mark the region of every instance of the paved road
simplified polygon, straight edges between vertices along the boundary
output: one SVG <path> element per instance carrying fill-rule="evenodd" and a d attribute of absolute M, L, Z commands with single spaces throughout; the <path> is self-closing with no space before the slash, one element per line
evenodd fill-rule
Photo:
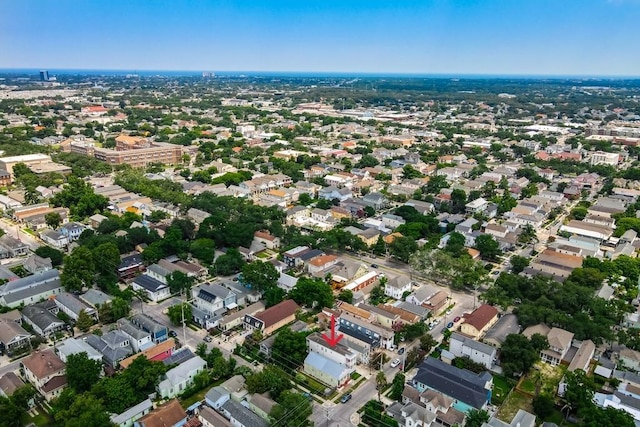
<path fill-rule="evenodd" d="M 2 218 L 0 221 L 0 228 L 7 234 L 15 238 L 19 238 L 20 240 L 28 245 L 33 252 L 43 244 L 38 239 L 31 235 L 25 232 L 17 225 L 6 218 Z"/>

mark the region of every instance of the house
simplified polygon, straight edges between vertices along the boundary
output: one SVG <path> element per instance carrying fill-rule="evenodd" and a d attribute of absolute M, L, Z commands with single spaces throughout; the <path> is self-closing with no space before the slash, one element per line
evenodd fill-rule
<path fill-rule="evenodd" d="M 30 249 L 29 245 L 13 237 L 8 234 L 3 234 L 5 235 L 0 236 L 0 249 L 3 249 L 2 252 L 4 258 L 13 258 L 21 256 L 28 255 Z"/>
<path fill-rule="evenodd" d="M 118 279 L 122 281 L 127 282 L 131 280 L 135 277 L 142 271 L 144 271 L 144 265 L 142 257 L 140 253 L 136 252 L 128 255 L 121 256 L 121 261 L 117 269 Z"/>
<path fill-rule="evenodd" d="M 272 355 L 271 351 L 279 332 L 271 335 L 261 341 L 259 345 L 259 352 L 263 354 L 268 357 L 271 357 Z M 287 326 L 292 332 L 297 332 L 306 331 L 308 328 L 308 324 L 302 321 L 298 320 Z"/>
<path fill-rule="evenodd" d="M 8 319 L 0 318 L 0 354 L 6 354 L 10 356 L 16 352 L 30 346 L 30 340 L 31 334 L 23 328 L 19 322 Z"/>
<path fill-rule="evenodd" d="M 411 381 L 413 385 L 420 393 L 428 389 L 437 391 L 456 400 L 453 408 L 465 413 L 472 409 L 483 409 L 487 406 L 491 399 L 493 380 L 492 376 L 487 372 L 476 374 L 467 370 L 461 369 L 431 357 L 427 357 L 425 361 L 418 367 L 418 372 Z"/>
<path fill-rule="evenodd" d="M 388 328 L 368 322 L 348 313 L 343 312 L 339 319 L 339 330 L 344 336 L 344 340 L 353 342 L 358 341 L 366 343 L 374 349 L 378 348 L 387 349 L 393 348 L 394 332 L 391 328 Z"/>
<path fill-rule="evenodd" d="M 118 367 L 120 362 L 132 354 L 133 350 L 130 344 L 129 337 L 119 330 L 114 330 L 105 334 L 101 337 L 91 334 L 85 338 L 87 343 L 96 350 L 101 353 L 104 363 L 114 369 Z"/>
<path fill-rule="evenodd" d="M 58 308 L 76 322 L 77 321 L 81 312 L 84 311 L 87 315 L 95 320 L 97 320 L 98 315 L 96 310 L 83 302 L 74 295 L 67 292 L 62 292 L 55 296 L 54 301 Z"/>
<path fill-rule="evenodd" d="M 220 411 L 224 416 L 230 420 L 232 425 L 236 427 L 268 427 L 269 423 L 246 407 L 239 403 L 233 400 L 229 400 L 220 407 Z"/>
<path fill-rule="evenodd" d="M 261 243 L 265 247 L 272 250 L 276 249 L 280 247 L 280 238 L 272 235 L 269 231 L 256 231 L 254 234 L 254 241 Z"/>
<path fill-rule="evenodd" d="M 183 346 L 181 354 L 172 359 L 170 358 L 178 352 L 174 352 L 176 344 L 173 338 L 169 338 L 169 339 L 158 344 L 147 347 L 139 353 L 136 353 L 120 361 L 120 366 L 124 369 L 128 368 L 136 358 L 143 356 L 152 361 L 162 361 L 165 365 L 169 365 L 175 363 L 181 363 L 195 356 L 188 348 L 184 347 Z M 173 363 L 168 363 L 167 360 L 168 360 Z"/>
<path fill-rule="evenodd" d="M 602 408 L 606 408 L 610 407 L 615 409 L 622 410 L 630 414 L 633 418 L 637 426 L 640 422 L 640 399 L 637 394 L 627 394 L 617 391 L 612 394 L 596 393 L 594 395 L 594 401 L 596 405 Z"/>
<path fill-rule="evenodd" d="M 361 201 L 364 205 L 372 207 L 375 211 L 385 208 L 389 202 L 387 198 L 382 194 L 378 192 L 372 192 L 362 197 Z"/>
<path fill-rule="evenodd" d="M 24 371 L 24 376 L 48 402 L 59 396 L 66 386 L 67 382 L 65 374 L 66 365 L 55 353 L 51 348 L 43 351 L 36 351 L 29 356 L 22 360 L 21 365 Z"/>
<path fill-rule="evenodd" d="M 59 331 L 63 330 L 65 327 L 65 323 L 49 311 L 41 306 L 39 305 L 26 306 L 22 311 L 22 317 L 25 322 L 30 325 L 37 334 L 46 338 Z"/>
<path fill-rule="evenodd" d="M 45 271 L 12 281 L 0 286 L 0 305 L 4 305 L 13 308 L 23 305 L 27 306 L 44 300 L 63 291 L 63 288 L 60 282 L 59 271 L 55 269 Z"/>
<path fill-rule="evenodd" d="M 133 427 L 179 427 L 184 426 L 187 421 L 187 414 L 177 399 L 173 399 L 159 406 L 141 418 L 134 422 Z"/>
<path fill-rule="evenodd" d="M 333 388 L 337 388 L 338 389 L 346 385 L 350 379 L 350 375 L 353 370 L 330 359 L 322 354 L 310 351 L 304 361 L 304 372 L 323 383 Z"/>
<path fill-rule="evenodd" d="M 168 285 L 146 274 L 142 274 L 134 278 L 132 283 L 132 287 L 134 291 L 146 293 L 147 297 L 152 301 L 157 302 L 163 299 L 167 298 L 171 295 L 170 288 Z"/>
<path fill-rule="evenodd" d="M 521 329 L 516 314 L 508 313 L 501 316 L 500 319 L 484 334 L 483 342 L 500 348 L 502 344 L 505 341 L 507 336 L 511 334 L 519 334 Z"/>
<path fill-rule="evenodd" d="M 84 339 L 68 338 L 58 345 L 56 347 L 57 354 L 64 363 L 67 363 L 68 357 L 71 355 L 76 354 L 85 353 L 89 359 L 102 363 L 102 354 L 89 345 Z"/>
<path fill-rule="evenodd" d="M 495 417 L 490 418 L 489 421 L 482 424 L 482 427 L 536 427 L 536 417 L 532 414 L 521 409 L 520 408 L 510 423 L 506 423 L 502 421 Z"/>
<path fill-rule="evenodd" d="M 96 309 L 103 305 L 111 303 L 112 297 L 101 291 L 96 289 L 90 289 L 80 296 L 80 301 L 81 300 L 88 304 Z"/>
<path fill-rule="evenodd" d="M 463 320 L 460 329 L 462 333 L 475 339 L 478 339 L 486 333 L 498 320 L 498 310 L 492 306 L 485 304 L 483 304 L 470 313 L 463 316 Z"/>
<path fill-rule="evenodd" d="M 26 270 L 32 274 L 35 274 L 51 270 L 53 268 L 52 263 L 50 258 L 44 258 L 37 255 L 33 254 L 26 259 L 23 266 Z"/>
<path fill-rule="evenodd" d="M 312 259 L 307 262 L 307 269 L 310 274 L 314 274 L 319 273 L 326 270 L 334 265 L 338 263 L 338 257 L 334 255 L 321 255 Z"/>
<path fill-rule="evenodd" d="M 542 323 L 538 325 L 530 326 L 523 331 L 523 335 L 529 338 L 535 334 L 539 334 L 546 337 L 549 343 L 549 348 L 540 352 L 541 360 L 554 366 L 558 366 L 563 360 L 569 351 L 571 347 L 574 334 L 565 330 L 556 327 L 550 328 Z"/>
<path fill-rule="evenodd" d="M 242 400 L 246 392 L 245 385 L 245 380 L 243 376 L 239 375 L 235 375 L 221 384 L 210 389 L 205 396 L 205 400 L 206 404 L 213 408 L 218 409 L 232 397 L 236 400 Z"/>
<path fill-rule="evenodd" d="M 623 364 L 625 368 L 629 369 L 635 372 L 640 372 L 640 352 L 630 349 L 625 347 L 619 351 L 619 361 Z"/>
<path fill-rule="evenodd" d="M 133 324 L 145 331 L 151 333 L 152 339 L 155 343 L 159 343 L 168 340 L 168 328 L 161 324 L 156 321 L 149 316 L 143 313 L 140 314 L 137 314 L 132 317 L 131 320 Z"/>
<path fill-rule="evenodd" d="M 127 409 L 123 412 L 119 414 L 114 414 L 110 416 L 110 421 L 118 427 L 133 427 L 134 422 L 151 412 L 153 408 L 153 404 L 150 399 L 146 399 L 141 402 Z"/>
<path fill-rule="evenodd" d="M 318 198 L 320 199 L 332 201 L 336 199 L 341 202 L 352 198 L 354 193 L 348 188 L 339 188 L 336 186 L 330 185 L 330 186 L 320 189 L 318 193 Z"/>
<path fill-rule="evenodd" d="M 269 415 L 271 411 L 277 403 L 273 400 L 269 398 L 267 394 L 262 394 L 254 393 L 248 401 L 248 407 L 251 411 L 255 413 L 265 420 L 269 420 Z"/>
<path fill-rule="evenodd" d="M 67 238 L 68 242 L 73 242 L 77 240 L 86 228 L 85 226 L 79 223 L 75 222 L 70 222 L 60 226 L 58 230 L 63 236 Z"/>
<path fill-rule="evenodd" d="M 129 339 L 130 344 L 133 348 L 135 352 L 143 351 L 155 345 L 151 338 L 151 334 L 137 327 L 129 320 L 125 318 L 117 320 L 117 325 L 120 331 L 126 335 Z"/>
<path fill-rule="evenodd" d="M 61 233 L 57 231 L 53 230 L 46 229 L 40 233 L 40 238 L 46 243 L 51 246 L 58 249 L 62 249 L 66 247 L 69 243 L 69 239 Z"/>
<path fill-rule="evenodd" d="M 244 319 L 245 315 L 254 315 L 264 310 L 265 308 L 264 303 L 259 301 L 248 306 L 240 310 L 226 316 L 218 323 L 218 328 L 223 331 L 227 331 L 232 329 L 242 324 Z"/>
<path fill-rule="evenodd" d="M 187 218 L 191 220 L 198 226 L 200 226 L 204 220 L 210 217 L 212 215 L 207 212 L 194 208 L 190 208 L 187 212 Z"/>
<path fill-rule="evenodd" d="M 301 308 L 292 300 L 285 300 L 261 312 L 254 315 L 246 314 L 243 321 L 244 325 L 244 328 L 251 331 L 255 330 L 259 330 L 266 336 L 271 334 L 281 327 L 295 320 L 295 314 Z"/>
<path fill-rule="evenodd" d="M 200 406 L 198 414 L 198 418 L 202 423 L 203 427 L 234 427 L 230 422 L 217 412 L 210 408 L 206 406 Z"/>
<path fill-rule="evenodd" d="M 307 345 L 310 352 L 314 352 L 319 354 L 349 369 L 355 368 L 357 361 L 357 354 L 352 350 L 343 344 L 339 343 L 334 346 L 330 346 L 320 333 L 315 332 L 307 336 Z"/>
<path fill-rule="evenodd" d="M 482 365 L 489 370 L 494 365 L 497 358 L 497 349 L 494 347 L 474 340 L 458 333 L 452 333 L 449 343 L 449 351 L 457 357 L 467 357 L 474 362 Z"/>
<path fill-rule="evenodd" d="M 109 219 L 105 216 L 100 214 L 95 214 L 89 217 L 89 223 L 92 229 L 97 229 L 102 221 Z"/>
<path fill-rule="evenodd" d="M 412 288 L 413 283 L 410 279 L 405 276 L 397 276 L 393 278 L 388 280 L 385 285 L 384 291 L 386 295 L 395 299 L 399 300 L 403 298 L 405 292 L 410 292 Z"/>
<path fill-rule="evenodd" d="M 195 322 L 208 329 L 216 327 L 226 311 L 237 307 L 235 292 L 218 284 L 209 284 L 205 283 L 192 288 L 192 304 L 196 309 L 193 313 Z"/>
<path fill-rule="evenodd" d="M 182 394 L 185 390 L 187 388 L 193 384 L 193 380 L 196 375 L 206 369 L 207 364 L 203 359 L 197 356 L 188 360 L 174 368 L 166 372 L 165 377 L 158 385 L 157 389 L 159 394 L 162 398 L 169 399 Z"/>
<path fill-rule="evenodd" d="M 572 372 L 578 369 L 588 372 L 589 366 L 594 356 L 596 347 L 594 342 L 590 340 L 583 340 L 579 347 L 577 351 L 573 357 L 567 371 Z"/>
<path fill-rule="evenodd" d="M 8 372 L 0 377 L 0 396 L 11 397 L 15 391 L 26 385 L 14 372 Z"/>

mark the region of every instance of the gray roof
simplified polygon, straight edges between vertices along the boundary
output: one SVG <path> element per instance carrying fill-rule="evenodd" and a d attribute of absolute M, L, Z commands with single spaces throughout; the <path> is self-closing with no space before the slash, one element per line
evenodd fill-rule
<path fill-rule="evenodd" d="M 490 391 L 484 387 L 492 376 L 487 372 L 479 374 L 475 374 L 467 370 L 461 369 L 431 357 L 428 357 L 419 367 L 418 372 L 413 379 L 414 383 L 418 383 L 423 384 L 428 387 L 467 404 L 475 408 L 482 408 L 487 402 Z"/>
<path fill-rule="evenodd" d="M 450 339 L 451 340 L 455 340 L 460 341 L 466 346 L 476 351 L 487 355 L 491 355 L 496 352 L 496 348 L 490 345 L 479 342 L 460 334 L 456 333 L 452 333 Z"/>
<path fill-rule="evenodd" d="M 10 282 L 0 287 L 0 295 L 5 295 L 38 285 L 44 282 L 53 281 L 59 278 L 59 272 L 56 268 L 51 270 L 45 271 Z"/>
<path fill-rule="evenodd" d="M 104 339 L 92 334 L 87 336 L 86 340 L 88 344 L 102 354 L 104 361 L 113 367 L 117 366 L 118 362 L 126 358 L 134 352 L 130 346 L 111 348 Z"/>
<path fill-rule="evenodd" d="M 536 423 L 536 417 L 532 414 L 526 411 L 519 409 L 515 416 L 512 420 L 511 424 L 514 426 L 527 427 L 535 427 Z"/>
<path fill-rule="evenodd" d="M 56 296 L 55 301 L 57 305 L 62 305 L 70 310 L 77 315 L 83 310 L 85 310 L 87 314 L 95 313 L 95 308 L 90 307 L 75 296 L 67 292 L 61 292 Z"/>
<path fill-rule="evenodd" d="M 229 395 L 230 393 L 226 388 L 220 385 L 212 387 L 207 393 L 206 392 L 205 399 L 212 404 L 216 402 L 221 398 L 226 395 Z"/>
<path fill-rule="evenodd" d="M 41 307 L 36 305 L 24 307 L 22 311 L 22 315 L 34 324 L 43 331 L 49 327 L 54 324 L 59 325 L 63 325 L 64 323 L 49 311 Z"/>
<path fill-rule="evenodd" d="M 206 301 L 211 302 L 218 298 L 223 300 L 234 294 L 232 291 L 227 288 L 217 284 L 202 284 L 194 289 L 194 293 L 197 289 L 197 297 Z"/>
<path fill-rule="evenodd" d="M 151 292 L 156 292 L 159 290 L 164 289 L 168 287 L 167 285 L 152 277 L 145 274 L 138 276 L 134 279 L 134 283 Z"/>
<path fill-rule="evenodd" d="M 103 356 L 97 350 L 92 347 L 85 341 L 80 339 L 72 338 L 68 338 L 56 347 L 57 353 L 67 356 L 74 354 L 85 353 L 87 354 L 89 358 L 100 358 Z"/>
<path fill-rule="evenodd" d="M 81 299 L 94 307 L 100 306 L 112 301 L 112 297 L 101 291 L 96 289 L 89 289 L 88 291 L 80 296 Z"/>
<path fill-rule="evenodd" d="M 268 423 L 263 419 L 259 416 L 250 410 L 234 400 L 230 400 L 220 407 L 220 408 L 228 413 L 241 424 L 246 427 L 268 427 Z"/>
<path fill-rule="evenodd" d="M 163 360 L 163 363 L 168 366 L 171 365 L 184 363 L 186 361 L 196 356 L 190 349 L 186 347 L 182 347 L 181 349 L 174 351 L 172 355 Z"/>
<path fill-rule="evenodd" d="M 4 300 L 7 305 L 11 305 L 17 302 L 33 297 L 37 296 L 44 293 L 53 291 L 57 289 L 61 290 L 62 286 L 59 278 L 52 281 L 44 282 L 39 283 L 27 288 L 20 289 L 10 293 L 3 296 Z"/>
<path fill-rule="evenodd" d="M 167 329 L 162 325 L 147 315 L 145 314 L 137 314 L 132 317 L 132 322 L 137 325 L 141 327 L 146 331 L 155 333 L 160 332 Z"/>
<path fill-rule="evenodd" d="M 160 276 L 165 277 L 171 274 L 172 272 L 162 266 L 158 264 L 153 264 L 148 267 L 147 266 L 147 271 L 154 273 Z"/>
<path fill-rule="evenodd" d="M 312 351 L 308 355 L 304 362 L 306 366 L 309 365 L 324 373 L 329 375 L 337 380 L 341 379 L 341 374 L 347 369 L 342 365 L 319 354 Z"/>
<path fill-rule="evenodd" d="M 166 379 L 170 384 L 175 385 L 180 383 L 190 375 L 194 370 L 206 367 L 206 363 L 200 356 L 196 356 L 189 359 L 174 368 L 173 368 L 166 372 Z"/>
<path fill-rule="evenodd" d="M 419 316 L 423 318 L 427 316 L 430 312 L 430 310 L 428 309 L 409 302 L 404 301 L 397 304 L 398 308 L 402 309 L 411 313 Z"/>
<path fill-rule="evenodd" d="M 516 314 L 509 313 L 501 316 L 494 326 L 488 330 L 484 337 L 484 341 L 491 340 L 498 344 L 502 344 L 506 339 L 507 335 L 520 333 L 520 329 Z"/>
<path fill-rule="evenodd" d="M 145 332 L 137 327 L 129 320 L 125 318 L 117 320 L 117 324 L 119 328 L 123 333 L 136 340 L 139 340 L 149 336 L 149 332 Z"/>
<path fill-rule="evenodd" d="M 146 399 L 136 405 L 129 408 L 120 414 L 116 414 L 112 415 L 110 419 L 113 424 L 120 425 L 125 423 L 133 417 L 144 412 L 145 411 L 150 412 L 153 408 L 153 404 L 150 399 Z"/>

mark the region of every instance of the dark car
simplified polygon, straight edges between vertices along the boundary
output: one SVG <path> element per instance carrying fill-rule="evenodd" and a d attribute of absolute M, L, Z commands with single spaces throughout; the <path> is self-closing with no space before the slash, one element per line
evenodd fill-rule
<path fill-rule="evenodd" d="M 453 321 L 455 323 L 457 323 L 461 318 L 458 316 L 456 316 Z"/>
<path fill-rule="evenodd" d="M 177 333 L 175 331 L 171 330 L 172 331 L 169 331 L 168 335 L 171 337 L 175 337 L 173 338 L 177 337 Z"/>
<path fill-rule="evenodd" d="M 399 349 L 398 354 L 402 355 L 403 353 L 404 355 L 405 349 L 404 347 L 403 347 Z"/>
<path fill-rule="evenodd" d="M 371 267 L 373 268 L 377 268 L 380 267 L 376 264 L 371 264 Z"/>
<path fill-rule="evenodd" d="M 343 395 L 341 399 L 340 400 L 341 403 L 347 403 L 352 397 L 352 395 L 350 393 L 348 394 Z"/>

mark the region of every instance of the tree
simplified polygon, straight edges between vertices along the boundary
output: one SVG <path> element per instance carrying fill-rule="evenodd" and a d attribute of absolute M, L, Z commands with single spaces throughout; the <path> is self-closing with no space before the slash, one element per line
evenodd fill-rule
<path fill-rule="evenodd" d="M 0 394 L 0 425 L 8 427 L 18 427 L 22 426 L 21 419 L 25 411 L 14 404 L 14 402 L 8 398 Z"/>
<path fill-rule="evenodd" d="M 444 250 L 450 254 L 454 257 L 459 257 L 467 253 L 465 246 L 466 239 L 461 233 L 455 232 L 450 233 L 450 234 L 445 247 Z"/>
<path fill-rule="evenodd" d="M 307 193 L 301 193 L 298 199 L 298 203 L 303 206 L 308 206 L 313 203 L 313 199 L 311 195 Z"/>
<path fill-rule="evenodd" d="M 240 272 L 242 267 L 245 262 L 242 256 L 238 250 L 233 248 L 229 248 L 225 254 L 220 256 L 215 260 L 214 267 L 216 274 L 225 275 L 229 275 L 234 274 Z M 146 253 L 148 249 L 143 252 Z"/>
<path fill-rule="evenodd" d="M 207 238 L 200 238 L 193 241 L 190 246 L 190 251 L 193 256 L 194 257 L 203 263 L 208 265 L 212 264 L 215 255 L 215 251 L 216 245 L 214 240 Z"/>
<path fill-rule="evenodd" d="M 66 290 L 71 292 L 76 291 L 81 291 L 83 287 L 92 285 L 95 277 L 95 266 L 92 252 L 86 246 L 79 246 L 73 250 L 72 254 L 65 258 L 63 271 L 60 278 L 62 284 Z"/>
<path fill-rule="evenodd" d="M 384 291 L 384 286 L 381 284 L 378 285 L 373 287 L 370 293 L 369 298 L 369 303 L 374 306 L 376 306 L 381 303 L 385 302 L 387 298 Z"/>
<path fill-rule="evenodd" d="M 593 406 L 593 398 L 596 387 L 592 379 L 587 376 L 583 370 L 578 369 L 574 371 L 565 373 L 564 381 L 566 385 L 564 396 L 563 396 L 569 406 L 580 415 L 586 410 Z"/>
<path fill-rule="evenodd" d="M 116 271 L 120 263 L 120 252 L 117 245 L 113 243 L 103 243 L 94 248 L 92 251 L 95 269 L 104 283 L 117 283 L 117 278 Z"/>
<path fill-rule="evenodd" d="M 418 246 L 414 239 L 407 237 L 403 236 L 394 238 L 389 247 L 389 251 L 390 255 L 399 260 L 408 264 L 410 256 L 418 250 Z"/>
<path fill-rule="evenodd" d="M 267 308 L 275 305 L 281 302 L 285 299 L 286 295 L 285 290 L 281 288 L 276 286 L 266 290 L 263 295 L 263 299 Z"/>
<path fill-rule="evenodd" d="M 168 218 L 169 216 L 166 212 L 158 210 L 153 210 L 146 218 L 149 222 L 156 223 Z"/>
<path fill-rule="evenodd" d="M 466 423 L 465 421 L 465 427 L 481 427 L 484 423 L 488 422 L 490 417 L 487 411 L 483 410 L 473 409 L 467 413 Z"/>
<path fill-rule="evenodd" d="M 513 255 L 510 260 L 512 274 L 518 274 L 523 271 L 529 265 L 530 261 L 529 259 L 518 255 Z"/>
<path fill-rule="evenodd" d="M 289 293 L 289 297 L 297 303 L 310 308 L 316 308 L 332 307 L 334 302 L 333 292 L 330 285 L 329 285 L 320 279 L 304 278 L 299 278 L 297 283 Z"/>
<path fill-rule="evenodd" d="M 353 301 L 353 293 L 351 290 L 343 289 L 339 294 L 337 298 L 338 300 L 343 301 L 348 303 L 352 303 Z"/>
<path fill-rule="evenodd" d="M 63 263 L 64 255 L 62 252 L 56 249 L 49 246 L 44 245 L 39 247 L 35 250 L 35 254 L 43 258 L 50 258 L 54 268 L 59 266 Z"/>
<path fill-rule="evenodd" d="M 116 322 L 118 319 L 123 318 L 128 316 L 131 308 L 129 302 L 120 297 L 116 297 L 110 302 L 108 302 L 99 306 L 98 311 L 99 318 L 102 323 L 107 324 Z"/>
<path fill-rule="evenodd" d="M 168 308 L 168 312 L 167 314 L 170 320 L 174 325 L 178 326 L 182 325 L 183 321 L 188 322 L 192 320 L 192 315 L 191 306 L 187 303 L 183 303 L 174 305 Z"/>
<path fill-rule="evenodd" d="M 53 229 L 57 229 L 62 222 L 62 218 L 59 213 L 54 211 L 55 212 L 50 212 L 46 214 L 45 215 L 45 221 L 47 225 L 48 226 Z"/>
<path fill-rule="evenodd" d="M 543 348 L 537 348 L 544 345 L 544 340 L 536 337 L 536 346 L 525 336 L 518 334 L 509 334 L 506 338 L 502 346 L 500 357 L 502 367 L 505 375 L 510 376 L 521 373 L 526 373 L 539 358 L 539 353 Z M 545 346 L 548 347 L 548 341 Z"/>
<path fill-rule="evenodd" d="M 101 363 L 88 358 L 87 353 L 82 352 L 80 353 L 68 355 L 66 366 L 66 373 L 68 385 L 79 394 L 89 391 L 92 387 L 100 378 L 102 367 Z"/>
<path fill-rule="evenodd" d="M 401 400 L 405 385 L 406 378 L 403 373 L 399 372 L 394 377 L 392 381 L 391 392 L 390 390 L 389 397 L 393 400 L 397 401 Z"/>
<path fill-rule="evenodd" d="M 56 421 L 63 427 L 83 427 L 87 426 L 98 427 L 110 427 L 114 426 L 109 417 L 105 409 L 102 401 L 98 399 L 90 393 L 84 393 L 76 396 L 72 403 L 69 407 L 58 412 L 55 416 Z"/>
<path fill-rule="evenodd" d="M 266 366 L 262 371 L 256 372 L 247 376 L 245 385 L 249 393 L 264 393 L 269 391 L 273 399 L 278 400 L 280 395 L 286 390 L 291 389 L 292 385 L 288 375 L 286 372 L 279 368 L 274 366 Z"/>
<path fill-rule="evenodd" d="M 274 341 L 271 352 L 274 362 L 286 370 L 296 370 L 304 361 L 308 353 L 306 339 L 308 333 L 302 332 L 293 332 L 289 327 L 285 327 L 278 332 Z"/>
<path fill-rule="evenodd" d="M 195 282 L 194 278 L 180 271 L 176 270 L 167 277 L 167 283 L 169 286 L 172 294 L 176 294 L 182 292 L 187 292 L 187 294 Z"/>
<path fill-rule="evenodd" d="M 631 414 L 621 409 L 616 409 L 613 407 L 600 408 L 593 405 L 582 411 L 582 422 L 580 425 L 587 427 L 634 427 L 636 424 Z"/>
<path fill-rule="evenodd" d="M 289 391 L 283 391 L 279 397 L 278 402 L 272 409 L 269 415 L 273 421 L 273 425 L 288 427 L 305 427 L 311 425 L 307 419 L 312 415 L 312 406 L 310 400 L 302 394 Z"/>
<path fill-rule="evenodd" d="M 376 383 L 376 387 L 378 395 L 378 401 L 381 401 L 381 394 L 382 390 L 386 387 L 388 383 L 386 377 L 385 373 L 381 370 L 377 374 L 375 378 Z"/>
<path fill-rule="evenodd" d="M 555 403 L 553 398 L 547 394 L 540 394 L 534 398 L 532 404 L 534 412 L 539 418 L 543 419 L 547 419 L 553 412 L 555 407 Z"/>
<path fill-rule="evenodd" d="M 94 323 L 94 319 L 90 316 L 87 314 L 85 310 L 81 310 L 78 316 L 78 318 L 76 322 L 76 326 L 83 332 L 87 332 L 91 327 Z"/>
<path fill-rule="evenodd" d="M 480 252 L 483 259 L 494 262 L 498 260 L 498 258 L 502 253 L 497 242 L 494 237 L 488 234 L 482 234 L 475 239 L 475 248 Z"/>
<path fill-rule="evenodd" d="M 438 344 L 437 340 L 435 340 L 431 334 L 427 333 L 425 333 L 420 339 L 420 349 L 426 353 L 429 353 L 434 346 Z"/>
<path fill-rule="evenodd" d="M 260 291 L 266 291 L 266 290 L 277 286 L 277 282 L 280 276 L 280 275 L 276 269 L 271 263 L 259 261 L 255 261 L 242 266 L 242 279 L 244 283 L 249 284 L 251 288 Z"/>

